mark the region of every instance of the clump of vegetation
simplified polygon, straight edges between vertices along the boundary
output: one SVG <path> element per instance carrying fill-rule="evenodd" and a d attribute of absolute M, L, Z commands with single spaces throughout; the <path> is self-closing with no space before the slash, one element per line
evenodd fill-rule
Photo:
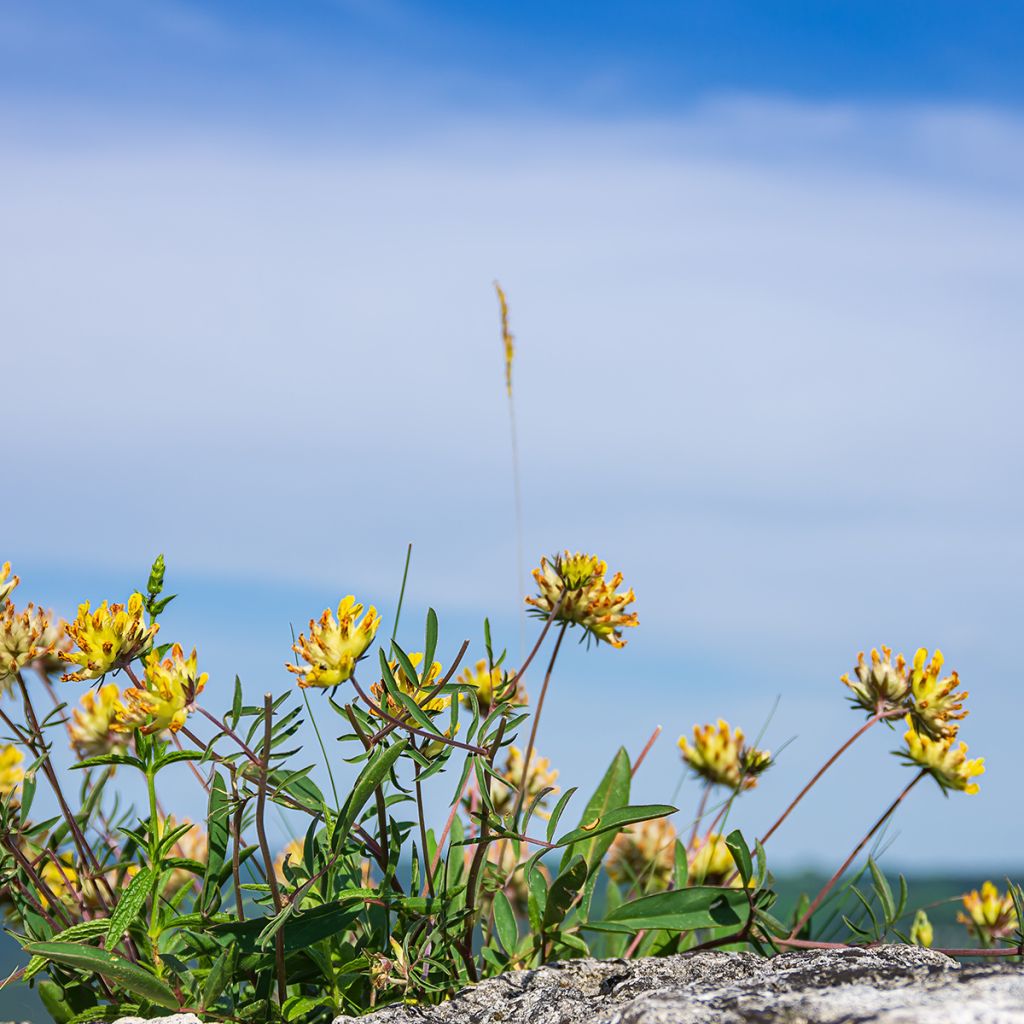
<path fill-rule="evenodd" d="M 9 562 L 0 567 L 0 893 L 7 927 L 31 959 L 5 983 L 29 982 L 59 1024 L 87 1024 L 127 1014 L 191 1009 L 209 1020 L 324 1022 L 395 1001 L 436 1002 L 482 977 L 580 956 L 648 956 L 715 947 L 761 951 L 892 940 L 931 945 L 934 932 L 923 908 L 910 913 L 905 881 L 896 893 L 873 859 L 841 886 L 845 874 L 915 786 L 929 775 L 946 792 L 976 793 L 984 766 L 958 738 L 967 695 L 939 652 L 918 651 L 910 663 L 883 646 L 841 679 L 865 721 L 820 768 L 766 832 L 752 842 L 727 824 L 738 799 L 755 790 L 774 757 L 724 720 L 699 726 L 678 741 L 683 765 L 702 781 L 698 807 L 680 836 L 671 804 L 632 805 L 630 786 L 661 728 L 634 759 L 621 748 L 583 807 L 537 747 L 538 727 L 564 639 L 572 630 L 609 657 L 626 646 L 626 631 L 638 627 L 634 592 L 595 555 L 565 552 L 541 559 L 527 604 L 539 620 L 533 647 L 517 667 L 495 646 L 485 619 L 480 657 L 465 665 L 468 641 L 447 656 L 434 610 L 427 612 L 420 652 L 398 643 L 401 597 L 387 639 L 378 643 L 382 617 L 349 594 L 295 637 L 288 669 L 299 685 L 248 704 L 238 678 L 225 708 L 226 687 L 209 684 L 196 650 L 158 642 L 165 607 L 163 557 L 155 561 L 145 587 L 121 604 L 82 605 L 68 623 L 30 603 L 19 611 Z M 907 728 L 898 755 L 915 773 L 821 890 L 779 921 L 765 847 L 795 807 L 864 732 L 903 719 Z M 1024 893 L 1009 881 L 1004 893 L 988 882 L 964 897 L 962 920 L 978 945 L 950 953 L 999 956 L 1024 955 Z M 208 806 L 202 824 L 175 818 L 163 780 L 178 763 L 187 765 Z M 320 789 L 294 740 L 304 719 L 314 726 L 330 792 Z M 304 828 L 282 851 L 271 846 L 266 819 L 274 806 L 301 818 Z M 143 806 L 125 806 L 113 782 L 124 772 L 136 773 L 146 788 Z M 424 791 L 444 784 L 451 798 L 445 822 L 428 821 Z M 508 398 L 514 350 L 505 297 L 499 288 Z M 40 781 L 51 791 L 58 814 L 45 819 L 32 814 Z M 77 758 L 71 775 L 57 770 L 51 751 L 69 743 Z"/>

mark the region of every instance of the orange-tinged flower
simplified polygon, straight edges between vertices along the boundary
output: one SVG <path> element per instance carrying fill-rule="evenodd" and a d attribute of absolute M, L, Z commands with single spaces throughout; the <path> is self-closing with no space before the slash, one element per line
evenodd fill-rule
<path fill-rule="evenodd" d="M 0 799 L 5 798 L 17 790 L 25 778 L 25 773 L 22 767 L 24 756 L 16 746 L 10 745 L 0 745 Z"/>
<path fill-rule="evenodd" d="M 325 609 L 319 621 L 309 620 L 309 640 L 302 633 L 292 648 L 305 664 L 286 664 L 286 669 L 296 675 L 300 687 L 333 687 L 350 679 L 357 663 L 373 640 L 381 620 L 374 606 L 370 605 L 361 621 L 357 621 L 363 612 L 363 605 L 356 603 L 354 595 L 348 595 L 339 604 L 337 622 L 330 609 Z"/>
<path fill-rule="evenodd" d="M 289 880 L 285 873 L 285 864 L 287 863 L 290 870 L 294 871 L 297 867 L 303 863 L 304 849 L 304 841 L 297 839 L 292 839 L 278 855 L 274 862 L 274 871 L 277 878 L 282 884 L 288 884 Z"/>
<path fill-rule="evenodd" d="M 962 897 L 963 906 L 967 911 L 967 915 L 958 911 L 957 920 L 965 925 L 970 933 L 987 943 L 1011 936 L 1019 926 L 1016 910 L 1012 896 L 1009 892 L 1002 894 L 992 882 L 987 881 L 982 885 L 981 892 L 974 890 Z"/>
<path fill-rule="evenodd" d="M 914 701 L 911 707 L 916 729 L 934 739 L 956 736 L 959 721 L 966 717 L 967 711 L 963 710 L 963 701 L 969 696 L 966 691 L 956 692 L 960 683 L 958 675 L 955 671 L 945 678 L 939 678 L 944 661 L 941 651 L 936 650 L 929 661 L 927 649 L 921 648 L 915 654 L 911 683 Z"/>
<path fill-rule="evenodd" d="M 607 564 L 596 556 L 579 553 L 571 554 L 567 551 L 551 560 L 542 557 L 540 567 L 532 572 L 539 589 L 538 596 L 525 598 L 541 617 L 548 618 L 557 606 L 555 621 L 581 626 L 587 634 L 616 648 L 624 647 L 626 643 L 621 634 L 622 628 L 638 626 L 638 614 L 624 610 L 636 600 L 632 588 L 619 594 L 618 589 L 623 580 L 622 573 L 616 573 L 610 580 L 606 579 Z"/>
<path fill-rule="evenodd" d="M 60 654 L 64 661 L 79 666 L 78 671 L 63 675 L 63 681 L 79 681 L 100 678 L 108 673 L 124 667 L 149 648 L 159 628 L 157 623 L 146 624 L 144 614 L 144 601 L 141 594 L 133 593 L 125 605 L 115 604 L 108 606 L 106 600 L 93 612 L 88 601 L 80 605 L 75 620 L 67 624 L 66 631 L 78 650 Z"/>
<path fill-rule="evenodd" d="M 204 690 L 208 677 L 206 673 L 199 674 L 197 668 L 197 656 L 195 648 L 187 659 L 180 645 L 174 643 L 168 657 L 161 661 L 156 651 L 152 651 L 145 662 L 144 687 L 127 687 L 121 695 L 122 706 L 116 716 L 116 728 L 123 732 L 138 729 L 147 735 L 167 729 L 174 733 L 178 732 L 186 722 L 188 714 L 194 710 L 196 696 Z"/>
<path fill-rule="evenodd" d="M 676 832 L 670 821 L 663 817 L 635 823 L 616 835 L 609 849 L 605 867 L 614 882 L 634 886 L 645 892 L 662 891 L 669 887 L 674 876 Z"/>
<path fill-rule="evenodd" d="M 19 613 L 11 601 L 7 599 L 0 608 L 0 695 L 9 690 L 20 670 L 48 653 L 47 638 L 50 622 L 46 612 L 29 603 L 24 611 Z"/>
<path fill-rule="evenodd" d="M 117 730 L 117 717 L 123 710 L 118 686 L 114 683 L 108 683 L 95 690 L 89 689 L 81 698 L 81 707 L 71 711 L 72 720 L 68 726 L 72 746 L 80 758 L 92 757 L 124 749 L 127 741 Z"/>
<path fill-rule="evenodd" d="M 734 858 L 725 841 L 725 837 L 719 834 L 712 834 L 704 838 L 699 838 L 688 852 L 688 880 L 690 885 L 723 885 L 728 884 L 734 887 L 742 887 L 742 881 L 739 876 Z"/>
<path fill-rule="evenodd" d="M 0 568 L 0 606 L 8 599 L 10 595 L 20 582 L 20 577 L 11 575 L 11 564 L 8 560 Z"/>
<path fill-rule="evenodd" d="M 695 725 L 693 729 L 694 740 L 692 744 L 683 736 L 678 742 L 684 760 L 699 775 L 711 783 L 734 789 L 753 789 L 757 784 L 757 778 L 772 764 L 770 753 L 745 744 L 745 736 L 741 728 L 732 729 L 725 720 L 719 719 L 717 724 Z"/>
<path fill-rule="evenodd" d="M 849 675 L 843 675 L 840 680 L 852 691 L 854 704 L 874 714 L 879 706 L 897 705 L 903 702 L 910 693 L 910 685 L 906 662 L 902 654 L 897 655 L 896 661 L 892 662 L 892 649 L 883 645 L 881 656 L 876 648 L 870 651 L 870 664 L 866 662 L 864 652 L 859 652 L 855 671 L 856 682 L 851 681 Z"/>
<path fill-rule="evenodd" d="M 971 794 L 978 793 L 979 785 L 971 780 L 985 772 L 984 758 L 967 759 L 967 745 L 962 742 L 956 745 L 954 736 L 934 740 L 925 733 L 917 731 L 912 715 L 905 718 L 909 729 L 905 735 L 907 750 L 902 753 L 908 763 L 926 769 L 944 790 L 956 790 Z"/>
<path fill-rule="evenodd" d="M 486 716 L 500 697 L 516 705 L 526 705 L 527 699 L 524 687 L 518 683 L 514 672 L 506 674 L 500 667 L 489 669 L 486 659 L 480 659 L 472 668 L 467 666 L 457 678 L 457 683 L 474 687 L 481 713 Z M 469 696 L 463 693 L 462 702 L 466 707 L 470 705 Z"/>

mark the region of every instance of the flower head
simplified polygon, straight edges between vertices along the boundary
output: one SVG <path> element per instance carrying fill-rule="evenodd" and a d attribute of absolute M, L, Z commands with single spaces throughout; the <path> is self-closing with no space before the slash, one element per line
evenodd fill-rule
<path fill-rule="evenodd" d="M 525 690 L 517 680 L 514 672 L 506 674 L 500 667 L 488 668 L 488 662 L 482 658 L 471 669 L 468 665 L 457 678 L 457 683 L 475 688 L 477 700 L 482 714 L 487 715 L 499 698 L 503 698 L 516 705 L 524 705 L 528 702 Z M 462 704 L 469 706 L 469 696 L 463 693 Z"/>
<path fill-rule="evenodd" d="M 149 647 L 159 628 L 157 623 L 146 624 L 144 616 L 144 601 L 141 594 L 133 592 L 126 606 L 118 604 L 108 606 L 106 600 L 92 613 L 88 601 L 80 605 L 75 620 L 67 624 L 66 632 L 79 650 L 62 654 L 63 661 L 80 666 L 78 671 L 63 675 L 63 681 L 79 681 L 98 678 L 127 665 Z"/>
<path fill-rule="evenodd" d="M 632 588 L 620 594 L 617 589 L 624 578 L 617 572 L 610 580 L 606 580 L 607 564 L 596 556 L 579 553 L 572 555 L 566 550 L 563 555 L 552 559 L 542 558 L 540 567 L 532 572 L 539 589 L 538 597 L 527 597 L 525 601 L 536 610 L 536 614 L 546 618 L 557 608 L 554 621 L 580 625 L 586 633 L 617 648 L 625 646 L 620 629 L 639 625 L 637 612 L 625 612 L 626 607 L 636 601 Z"/>
<path fill-rule="evenodd" d="M 841 677 L 841 681 L 852 691 L 854 705 L 874 714 L 880 705 L 898 705 L 909 695 L 910 687 L 906 663 L 902 654 L 898 655 L 894 664 L 891 659 L 892 649 L 884 646 L 880 656 L 877 649 L 871 649 L 870 664 L 866 663 L 864 652 L 859 652 L 855 672 L 857 682 L 852 682 L 848 674 Z"/>
<path fill-rule="evenodd" d="M 908 764 L 916 765 L 926 769 L 944 790 L 958 790 L 970 794 L 978 793 L 979 785 L 971 780 L 984 773 L 984 758 L 967 759 L 967 746 L 961 741 L 957 746 L 954 736 L 933 740 L 925 733 L 917 731 L 912 716 L 908 715 L 906 719 L 908 730 L 904 736 L 908 749 L 902 753 Z"/>
<path fill-rule="evenodd" d="M 713 833 L 704 838 L 698 838 L 687 854 L 689 882 L 695 885 L 724 885 L 728 883 L 734 887 L 742 887 L 742 881 L 739 876 L 734 858 L 726 843 L 724 836 Z"/>
<path fill-rule="evenodd" d="M 676 832 L 670 821 L 663 817 L 643 821 L 632 825 L 617 834 L 609 848 L 606 865 L 609 876 L 617 883 L 633 885 L 647 892 L 666 890 L 671 883 L 674 876 Z"/>
<path fill-rule="evenodd" d="M 180 645 L 174 643 L 168 657 L 161 661 L 157 651 L 152 651 L 145 662 L 144 687 L 128 687 L 121 694 L 121 707 L 117 714 L 115 727 L 121 731 L 139 730 L 147 735 L 167 729 L 177 733 L 185 723 L 188 715 L 194 709 L 196 696 L 204 689 L 208 677 L 206 673 L 199 674 L 197 670 L 197 657 L 195 648 L 187 659 Z"/>
<path fill-rule="evenodd" d="M 117 718 L 119 713 L 123 713 L 118 686 L 114 683 L 107 683 L 95 691 L 90 688 L 81 698 L 81 707 L 71 710 L 72 720 L 68 726 L 72 746 L 80 758 L 92 757 L 123 749 L 126 744 L 125 738 L 117 730 Z"/>
<path fill-rule="evenodd" d="M 916 913 L 909 935 L 910 941 L 913 945 L 924 947 L 931 947 L 934 940 L 934 934 L 932 925 L 924 909 L 919 909 Z"/>
<path fill-rule="evenodd" d="M 441 663 L 434 661 L 421 679 L 410 679 L 398 662 L 393 660 L 388 662 L 391 673 L 400 692 L 412 698 L 427 713 L 443 711 L 450 706 L 451 698 L 447 696 L 436 696 L 427 700 L 428 695 L 435 686 L 442 672 Z M 406 715 L 405 709 L 388 692 L 382 679 L 371 686 L 371 692 L 382 706 L 386 700 L 386 712 L 394 717 Z M 422 651 L 408 654 L 409 661 L 414 669 L 418 669 L 423 657 Z"/>
<path fill-rule="evenodd" d="M 17 612 L 13 603 L 8 598 L 0 608 L 0 694 L 10 689 L 17 674 L 23 667 L 42 657 L 48 652 L 47 635 L 50 628 L 50 620 L 45 612 L 29 603 L 23 612 Z"/>
<path fill-rule="evenodd" d="M 962 897 L 963 906 L 967 911 L 967 915 L 958 911 L 957 920 L 966 925 L 969 932 L 983 941 L 989 942 L 1010 936 L 1019 926 L 1015 905 L 1011 893 L 1001 894 L 996 886 L 989 880 L 982 884 L 981 892 L 974 890 Z"/>
<path fill-rule="evenodd" d="M 37 866 L 38 875 L 56 899 L 63 903 L 71 903 L 74 899 L 74 889 L 78 888 L 79 878 L 70 855 L 64 854 L 55 860 L 48 855 L 42 864 Z M 40 891 L 38 895 L 40 903 L 45 910 L 49 905 L 49 899 Z"/>
<path fill-rule="evenodd" d="M 8 560 L 0 568 L 0 604 L 6 601 L 15 588 L 19 585 L 20 581 L 19 576 L 10 576 L 11 564 Z"/>
<path fill-rule="evenodd" d="M 48 675 L 54 674 L 62 670 L 65 663 L 65 655 L 70 653 L 74 645 L 67 633 L 67 622 L 62 618 L 55 616 L 52 610 L 48 610 L 44 613 L 47 620 L 47 626 L 39 641 L 39 646 L 43 648 L 43 653 L 34 661 L 34 666 Z"/>
<path fill-rule="evenodd" d="M 288 864 L 289 870 L 293 870 L 299 865 L 303 863 L 304 851 L 304 844 L 302 840 L 292 839 L 279 854 L 274 863 L 274 872 L 279 882 L 286 884 L 290 881 L 285 873 L 285 865 Z"/>
<path fill-rule="evenodd" d="M 936 650 L 929 661 L 927 649 L 921 648 L 915 654 L 911 682 L 914 701 L 911 712 L 918 730 L 934 739 L 956 736 L 959 721 L 966 717 L 967 713 L 962 707 L 962 701 L 968 697 L 967 691 L 955 692 L 960 684 L 958 675 L 955 671 L 945 678 L 938 678 L 944 662 L 942 653 Z"/>
<path fill-rule="evenodd" d="M 22 767 L 24 756 L 18 748 L 12 745 L 0 745 L 0 798 L 5 798 L 12 794 L 24 780 L 25 773 Z"/>
<path fill-rule="evenodd" d="M 770 753 L 745 744 L 745 737 L 741 728 L 732 729 L 725 720 L 719 719 L 717 724 L 695 725 L 693 730 L 694 740 L 692 744 L 683 736 L 678 742 L 684 760 L 699 775 L 711 783 L 737 790 L 754 788 L 757 784 L 757 778 L 772 764 Z"/>
<path fill-rule="evenodd" d="M 309 623 L 309 639 L 302 633 L 292 648 L 305 664 L 286 664 L 286 669 L 296 675 L 300 687 L 334 687 L 351 678 L 357 662 L 372 642 L 381 620 L 374 606 L 370 605 L 361 621 L 357 621 L 363 612 L 363 604 L 357 604 L 353 595 L 348 595 L 339 604 L 337 622 L 330 609 L 325 609 L 318 622 L 312 619 Z"/>
<path fill-rule="evenodd" d="M 517 800 L 517 795 L 523 784 L 524 754 L 518 747 L 510 746 L 504 767 L 500 774 L 504 782 L 491 778 L 489 792 L 492 805 L 496 813 L 503 816 L 511 813 Z M 522 805 L 527 809 L 546 788 L 552 790 L 539 801 L 535 813 L 542 818 L 548 818 L 545 808 L 549 796 L 556 795 L 559 791 L 556 781 L 560 772 L 551 768 L 551 761 L 535 752 L 531 754 L 525 798 Z"/>

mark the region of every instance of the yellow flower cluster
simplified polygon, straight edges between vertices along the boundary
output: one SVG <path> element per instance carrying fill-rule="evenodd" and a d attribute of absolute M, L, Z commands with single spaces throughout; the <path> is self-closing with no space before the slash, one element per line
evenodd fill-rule
<path fill-rule="evenodd" d="M 17 612 L 12 601 L 8 597 L 0 608 L 0 695 L 13 687 L 14 680 L 23 667 L 44 657 L 52 647 L 52 641 L 48 639 L 51 627 L 47 613 L 29 603 L 24 611 Z"/>
<path fill-rule="evenodd" d="M 933 927 L 924 909 L 919 909 L 916 913 L 909 935 L 911 944 L 923 947 L 931 947 L 934 940 L 934 934 Z"/>
<path fill-rule="evenodd" d="M 427 696 L 435 686 L 442 673 L 441 663 L 434 661 L 421 679 L 409 679 L 397 661 L 389 661 L 389 668 L 400 692 L 410 697 L 426 712 L 441 712 L 450 706 L 451 698 L 447 696 L 437 696 L 427 700 Z M 383 680 L 379 680 L 371 686 L 371 691 L 379 705 L 392 717 L 406 716 L 405 708 L 388 693 Z M 422 651 L 408 654 L 409 661 L 414 669 L 418 668 L 423 659 Z"/>
<path fill-rule="evenodd" d="M 619 884 L 633 885 L 645 892 L 661 891 L 670 887 L 674 875 L 676 832 L 668 818 L 654 818 L 632 825 L 616 835 L 609 849 L 606 862 L 606 868 L 611 879 Z"/>
<path fill-rule="evenodd" d="M 147 735 L 168 729 L 175 734 L 185 723 L 188 715 L 194 708 L 196 696 L 203 691 L 208 678 L 206 673 L 198 674 L 196 650 L 186 659 L 181 645 L 173 644 L 168 657 L 161 661 L 156 651 L 151 652 L 145 663 L 144 687 L 127 687 L 121 695 L 121 707 L 116 714 L 115 728 L 125 732 L 137 729 Z"/>
<path fill-rule="evenodd" d="M 917 732 L 912 716 L 908 715 L 906 721 L 908 728 L 904 738 L 907 745 L 905 754 L 909 763 L 927 770 L 944 790 L 958 790 L 970 795 L 978 792 L 980 786 L 971 780 L 985 773 L 984 758 L 967 759 L 967 745 L 962 742 L 956 745 L 955 735 L 933 741 L 926 733 Z"/>
<path fill-rule="evenodd" d="M 293 870 L 302 863 L 304 854 L 304 844 L 302 840 L 292 839 L 278 855 L 274 862 L 274 872 L 279 882 L 286 884 L 290 882 L 285 873 L 285 865 L 288 864 L 289 870 Z"/>
<path fill-rule="evenodd" d="M 496 813 L 502 816 L 511 814 L 515 806 L 518 793 L 523 784 L 524 754 L 518 747 L 510 746 L 504 767 L 500 774 L 503 782 L 494 778 L 490 779 L 489 793 L 492 805 Z M 559 772 L 551 768 L 551 761 L 535 752 L 531 754 L 526 792 L 522 807 L 528 808 L 536 797 L 549 787 L 551 791 L 540 800 L 535 813 L 543 819 L 549 816 L 545 810 L 549 797 L 560 792 L 556 782 Z"/>
<path fill-rule="evenodd" d="M 526 705 L 527 697 L 524 687 L 517 680 L 514 672 L 506 674 L 499 666 L 489 670 L 486 659 L 481 659 L 472 667 L 467 666 L 457 678 L 457 683 L 474 688 L 481 713 L 487 715 L 499 698 L 503 697 L 516 705 Z M 470 703 L 468 695 L 462 694 L 462 704 L 468 707 Z"/>
<path fill-rule="evenodd" d="M 89 602 L 80 605 L 75 620 L 67 624 L 66 632 L 79 650 L 61 654 L 62 659 L 67 663 L 79 666 L 78 670 L 61 677 L 65 681 L 80 681 L 100 678 L 108 673 L 124 667 L 149 648 L 159 628 L 157 623 L 145 624 L 144 603 L 141 593 L 133 593 L 126 606 L 104 602 L 92 613 Z"/>
<path fill-rule="evenodd" d="M 22 767 L 24 756 L 18 748 L 12 745 L 2 745 L 0 749 L 0 799 L 4 799 L 16 791 L 24 779 L 25 773 Z"/>
<path fill-rule="evenodd" d="M 17 575 L 11 576 L 11 563 L 7 560 L 0 568 L 0 603 L 5 602 L 13 591 L 20 583 L 20 579 Z"/>
<path fill-rule="evenodd" d="M 956 723 L 966 717 L 967 713 L 961 706 L 968 695 L 966 691 L 956 692 L 959 682 L 958 674 L 954 671 L 947 677 L 939 679 L 944 661 L 942 653 L 937 650 L 929 661 L 927 651 L 922 648 L 915 655 L 911 683 L 914 700 L 911 709 L 917 730 L 935 739 L 955 736 L 958 728 Z"/>
<path fill-rule="evenodd" d="M 871 649 L 870 664 L 866 663 L 864 652 L 859 652 L 855 672 L 857 682 L 852 682 L 848 674 L 841 677 L 841 681 L 852 690 L 854 703 L 872 713 L 887 704 L 896 705 L 904 701 L 910 692 L 910 683 L 905 659 L 900 653 L 893 664 L 891 648 L 883 646 L 881 656 L 877 649 Z"/>
<path fill-rule="evenodd" d="M 725 841 L 724 835 L 713 833 L 704 838 L 698 838 L 688 853 L 688 867 L 689 883 L 693 885 L 730 885 L 734 887 L 742 887 L 742 882 L 738 874 L 734 858 Z"/>
<path fill-rule="evenodd" d="M 988 881 L 982 884 L 981 892 L 974 890 L 962 897 L 963 905 L 968 914 L 958 912 L 957 920 L 966 925 L 969 933 L 988 943 L 1011 936 L 1019 926 L 1016 910 L 1012 896 L 1009 892 L 1002 894 L 992 882 Z"/>
<path fill-rule="evenodd" d="M 748 790 L 756 787 L 758 777 L 772 764 L 770 753 L 745 744 L 745 736 L 741 728 L 732 729 L 725 720 L 719 719 L 717 724 L 695 725 L 693 729 L 694 740 L 692 744 L 683 735 L 678 742 L 684 760 L 699 775 L 712 784 L 719 785 L 735 790 Z"/>
<path fill-rule="evenodd" d="M 89 689 L 81 698 L 81 707 L 73 709 L 68 727 L 72 747 L 80 758 L 93 757 L 125 748 L 126 738 L 117 731 L 117 716 L 123 712 L 118 685 L 108 682 L 96 690 Z"/>
<path fill-rule="evenodd" d="M 361 621 L 357 621 L 363 613 L 363 604 L 356 603 L 354 595 L 348 595 L 338 605 L 336 621 L 330 609 L 325 609 L 318 622 L 312 619 L 309 623 L 309 639 L 302 633 L 292 649 L 305 664 L 286 664 L 286 669 L 296 675 L 300 687 L 334 687 L 351 678 L 357 663 L 373 640 L 381 621 L 374 605 L 369 607 Z"/>
<path fill-rule="evenodd" d="M 636 600 L 632 588 L 622 593 L 617 591 L 623 580 L 622 573 L 616 573 L 610 580 L 606 580 L 607 564 L 596 556 L 579 553 L 571 554 L 567 551 L 551 560 L 542 557 L 540 567 L 532 572 L 539 589 L 538 597 L 527 597 L 525 601 L 546 619 L 556 608 L 555 621 L 578 625 L 597 640 L 606 642 L 616 648 L 624 647 L 626 642 L 621 635 L 622 628 L 638 626 L 637 612 L 627 612 L 626 608 Z"/>

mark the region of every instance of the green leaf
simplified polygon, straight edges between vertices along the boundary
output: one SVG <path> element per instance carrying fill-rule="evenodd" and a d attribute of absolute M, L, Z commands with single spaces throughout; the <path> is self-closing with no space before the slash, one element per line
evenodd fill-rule
<path fill-rule="evenodd" d="M 662 929 L 678 931 L 690 931 L 700 928 L 715 928 L 738 925 L 743 922 L 740 912 L 748 908 L 747 894 L 741 889 L 695 886 L 685 889 L 652 894 L 623 904 L 606 915 L 602 921 L 586 923 L 581 927 L 602 931 L 635 932 L 640 930 Z"/>
<path fill-rule="evenodd" d="M 80 942 L 98 938 L 106 934 L 108 926 L 107 918 L 77 923 L 65 929 L 52 937 L 51 941 L 75 941 Z M 32 956 L 21 979 L 26 982 L 44 969 L 49 961 L 45 957 Z"/>
<path fill-rule="evenodd" d="M 232 980 L 237 954 L 237 946 L 229 944 L 218 956 L 212 965 L 204 983 L 202 996 L 201 1011 L 205 1011 L 210 1007 L 215 1004 L 227 985 Z"/>
<path fill-rule="evenodd" d="M 178 1011 L 179 1005 L 174 993 L 163 981 L 126 959 L 114 953 L 70 942 L 38 942 L 29 944 L 24 947 L 29 954 L 42 956 L 61 965 L 101 975 L 127 990 L 161 1007 Z"/>
<path fill-rule="evenodd" d="M 118 900 L 111 914 L 104 944 L 107 950 L 113 950 L 120 941 L 125 932 L 135 919 L 145 905 L 151 891 L 156 875 L 152 868 L 146 866 L 136 874 Z"/>
<path fill-rule="evenodd" d="M 236 675 L 234 683 L 233 703 L 232 707 L 231 716 L 232 720 L 231 724 L 233 729 L 236 728 L 241 717 L 243 706 L 243 695 L 240 677 Z"/>
<path fill-rule="evenodd" d="M 407 748 L 408 740 L 402 738 L 368 760 L 343 807 L 335 826 L 332 838 L 332 849 L 338 852 L 366 804 L 376 789 L 388 776 L 396 761 Z"/>
<path fill-rule="evenodd" d="M 767 875 L 767 861 L 764 848 L 760 840 L 755 839 L 755 854 L 757 859 L 758 867 L 755 882 L 755 887 L 759 890 L 763 888 Z"/>
<path fill-rule="evenodd" d="M 600 820 L 612 810 L 626 805 L 629 799 L 631 776 L 630 760 L 625 748 L 620 747 L 600 783 L 585 807 L 579 824 L 581 828 Z M 588 871 L 592 873 L 600 863 L 614 839 L 614 833 L 585 831 L 585 838 L 564 851 L 560 869 L 565 868 L 577 853 L 586 859 Z"/>
<path fill-rule="evenodd" d="M 503 947 L 509 955 L 513 955 L 519 940 L 517 923 L 513 909 L 509 900 L 503 890 L 499 890 L 494 894 L 493 903 L 493 909 L 496 932 Z"/>
<path fill-rule="evenodd" d="M 557 875 L 549 888 L 543 921 L 545 931 L 560 924 L 575 900 L 587 878 L 587 864 L 583 855 L 577 855 L 566 868 Z"/>
<path fill-rule="evenodd" d="M 541 871 L 532 867 L 527 868 L 528 896 L 528 913 L 531 929 L 535 936 L 540 936 L 543 931 L 543 918 L 546 910 L 547 892 L 546 883 Z"/>
<path fill-rule="evenodd" d="M 749 849 L 739 829 L 728 834 L 725 841 L 727 847 L 731 853 L 744 885 L 747 886 L 753 875 L 753 864 Z"/>
<path fill-rule="evenodd" d="M 428 671 L 433 661 L 436 650 L 438 638 L 438 623 L 437 616 L 433 608 L 428 608 L 426 619 L 424 652 L 423 659 L 424 671 Z"/>
<path fill-rule="evenodd" d="M 202 752 L 190 750 L 175 750 L 169 752 L 157 760 L 154 765 L 154 771 L 158 771 L 168 765 L 184 761 L 198 761 L 203 759 L 204 755 Z"/>
<path fill-rule="evenodd" d="M 873 886 L 883 912 L 886 925 L 892 923 L 897 917 L 895 903 L 891 888 L 889 884 L 873 858 L 869 856 L 868 864 L 873 880 Z"/>
<path fill-rule="evenodd" d="M 573 830 L 555 841 L 555 846 L 560 847 L 581 842 L 581 840 L 591 840 L 595 837 L 604 833 L 616 833 L 629 825 L 644 821 L 668 816 L 676 812 L 677 808 L 670 805 L 652 804 L 654 805 L 635 805 L 614 808 L 589 824 Z M 581 848 L 578 853 L 587 856 Z"/>
<path fill-rule="evenodd" d="M 199 907 L 208 912 L 216 910 L 219 905 L 221 871 L 225 863 L 230 837 L 229 819 L 230 815 L 230 806 L 223 777 L 220 773 L 215 773 L 210 790 L 208 809 L 208 851 L 206 867 L 203 878 L 203 885 L 199 900 Z"/>
<path fill-rule="evenodd" d="M 688 880 L 688 860 L 686 848 L 678 838 L 675 842 L 674 853 L 674 889 L 681 889 L 685 888 Z"/>
<path fill-rule="evenodd" d="M 563 812 L 568 802 L 577 791 L 577 787 L 571 787 L 560 797 L 551 813 L 546 832 L 547 840 L 551 841 Z"/>
<path fill-rule="evenodd" d="M 140 759 L 126 754 L 107 753 L 75 762 L 72 766 L 75 769 L 112 765 L 123 765 L 137 768 L 140 772 L 145 772 L 145 766 Z"/>

